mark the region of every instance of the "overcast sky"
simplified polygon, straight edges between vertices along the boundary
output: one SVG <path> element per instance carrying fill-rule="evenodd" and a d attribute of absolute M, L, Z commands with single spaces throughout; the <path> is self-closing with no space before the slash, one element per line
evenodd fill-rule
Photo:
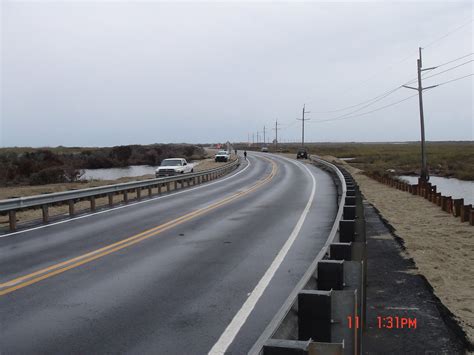
<path fill-rule="evenodd" d="M 157 142 L 191 142 L 247 141 L 248 135 L 268 128 L 267 140 L 274 137 L 275 118 L 282 124 L 279 134 L 283 141 L 301 139 L 301 124 L 297 119 L 305 102 L 311 120 L 306 126 L 306 141 L 403 141 L 419 139 L 418 99 L 414 97 L 397 105 L 367 115 L 341 120 L 322 122 L 316 121 L 367 112 L 414 95 L 416 91 L 402 88 L 372 105 L 328 113 L 320 113 L 358 104 L 398 87 L 416 77 L 417 48 L 423 45 L 423 67 L 436 66 L 473 52 L 473 2 L 309 2 L 303 3 L 265 2 L 201 3 L 86 1 L 1 1 L 1 89 L 0 146 L 106 146 L 122 144 L 145 144 Z M 473 76 L 426 91 L 424 97 L 427 140 L 473 140 Z M 426 87 L 473 73 L 473 62 L 423 81 Z M 423 75 L 429 76 L 474 59 L 471 55 Z"/>

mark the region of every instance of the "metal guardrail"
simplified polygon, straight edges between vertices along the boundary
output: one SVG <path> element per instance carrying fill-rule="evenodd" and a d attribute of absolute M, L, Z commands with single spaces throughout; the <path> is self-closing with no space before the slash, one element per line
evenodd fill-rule
<path fill-rule="evenodd" d="M 48 207 L 52 205 L 65 204 L 69 204 L 69 214 L 74 216 L 74 203 L 78 201 L 87 200 L 91 201 L 91 211 L 96 209 L 95 198 L 109 196 L 109 205 L 113 205 L 113 196 L 117 194 L 123 194 L 125 203 L 129 202 L 127 193 L 131 191 L 136 191 L 137 195 L 137 199 L 141 199 L 141 190 L 147 189 L 150 196 L 152 195 L 152 189 L 157 187 L 158 193 L 162 193 L 161 188 L 166 187 L 167 191 L 170 191 L 170 183 L 174 183 L 174 189 L 179 188 L 178 183 L 183 187 L 185 181 L 189 187 L 191 181 L 193 185 L 212 180 L 234 169 L 240 164 L 240 160 L 237 159 L 222 166 L 204 171 L 151 179 L 83 189 L 32 196 L 0 200 L 0 214 L 9 214 L 9 226 L 11 231 L 16 230 L 16 212 L 22 210 L 39 208 L 43 208 L 43 222 L 48 222 L 49 216 L 48 211 Z"/>
<path fill-rule="evenodd" d="M 333 226 L 324 246 L 270 323 L 250 350 L 248 354 L 308 354 L 313 353 L 336 354 L 359 354 L 361 349 L 360 339 L 362 329 L 350 329 L 342 323 L 351 314 L 365 322 L 365 220 L 363 216 L 362 198 L 354 182 L 348 173 L 342 171 L 334 165 L 315 156 L 309 158 L 335 177 L 334 181 L 338 187 L 338 209 Z M 356 223 L 356 213 L 362 217 Z"/>

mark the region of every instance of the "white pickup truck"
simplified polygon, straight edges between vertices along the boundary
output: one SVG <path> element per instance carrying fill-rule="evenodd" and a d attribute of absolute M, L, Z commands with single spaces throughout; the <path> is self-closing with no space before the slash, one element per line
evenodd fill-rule
<path fill-rule="evenodd" d="M 215 162 L 228 162 L 230 158 L 230 152 L 229 152 L 225 150 L 220 150 L 215 156 Z"/>
<path fill-rule="evenodd" d="M 180 158 L 172 158 L 168 159 L 165 159 L 162 161 L 160 166 L 156 169 L 155 173 L 156 177 L 170 176 L 180 174 L 188 173 L 193 172 L 193 168 L 194 164 L 187 163 L 186 159 Z"/>

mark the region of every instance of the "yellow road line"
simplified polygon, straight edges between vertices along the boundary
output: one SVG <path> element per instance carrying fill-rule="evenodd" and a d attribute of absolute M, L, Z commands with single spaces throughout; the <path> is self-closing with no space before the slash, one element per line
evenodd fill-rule
<path fill-rule="evenodd" d="M 252 192 L 272 180 L 276 173 L 277 167 L 275 163 L 269 159 L 264 158 L 272 163 L 272 171 L 268 176 L 246 190 L 239 192 L 213 204 L 194 211 L 170 221 L 120 241 L 79 256 L 34 272 L 0 284 L 0 296 L 5 295 L 12 292 L 45 279 L 51 277 L 92 261 L 135 244 L 172 228 L 224 205 Z"/>

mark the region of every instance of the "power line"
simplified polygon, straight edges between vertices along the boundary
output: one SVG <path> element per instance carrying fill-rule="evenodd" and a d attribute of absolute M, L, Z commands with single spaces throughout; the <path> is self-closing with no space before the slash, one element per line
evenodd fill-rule
<path fill-rule="evenodd" d="M 439 86 L 450 83 L 456 81 L 469 77 L 474 75 L 472 72 L 471 74 L 470 74 L 460 77 L 444 82 L 443 82 L 439 84 L 436 85 Z"/>
<path fill-rule="evenodd" d="M 458 60 L 463 59 L 469 56 L 472 56 L 474 53 L 472 52 L 470 53 L 465 55 L 449 61 L 441 64 L 437 65 L 437 67 L 441 67 L 448 64 L 458 61 Z"/>
<path fill-rule="evenodd" d="M 354 105 L 348 106 L 338 109 L 327 111 L 313 112 L 319 114 L 324 114 L 337 112 L 344 111 L 348 109 L 360 106 L 364 104 L 371 103 L 358 109 L 352 112 L 345 114 L 346 115 L 350 115 L 377 102 L 395 92 L 403 86 L 402 84 L 396 88 L 385 92 L 377 96 Z M 432 77 L 454 69 L 464 65 L 468 64 L 474 60 L 471 60 L 454 67 L 453 67 L 441 72 L 425 77 L 423 74 L 423 79 L 427 79 Z M 474 53 L 470 53 L 441 64 L 436 66 L 436 68 L 452 63 L 472 55 Z M 417 78 L 414 78 L 404 84 L 404 85 L 408 85 L 413 83 L 417 81 Z"/>
<path fill-rule="evenodd" d="M 397 104 L 408 100 L 413 97 L 418 96 L 418 94 L 414 94 L 401 100 L 394 102 L 391 103 L 373 110 L 365 112 L 359 114 L 346 117 L 321 120 L 313 121 L 315 123 L 326 122 L 344 120 L 362 116 L 375 112 L 379 111 L 386 108 L 393 106 Z"/>
<path fill-rule="evenodd" d="M 373 101 L 379 98 L 388 96 L 390 94 L 398 90 L 401 86 L 398 87 L 394 89 L 392 89 L 372 98 L 354 105 L 348 106 L 338 109 L 327 111 L 321 111 L 315 112 L 313 113 L 320 114 L 324 114 L 338 112 L 346 110 L 352 108 L 357 107 L 366 103 L 372 102 Z"/>
<path fill-rule="evenodd" d="M 470 63 L 474 61 L 474 60 L 469 60 L 469 61 L 462 63 L 456 66 L 452 67 L 440 72 L 434 74 L 426 77 L 424 77 L 424 79 L 428 79 L 450 71 L 465 65 Z"/>
<path fill-rule="evenodd" d="M 299 122 L 296 121 L 291 121 L 291 123 L 287 123 L 286 126 L 284 126 L 278 129 L 287 129 L 293 126 Z M 279 125 L 281 126 L 280 122 Z"/>
<path fill-rule="evenodd" d="M 431 46 L 435 43 L 436 43 L 463 28 L 474 21 L 473 19 L 470 19 L 468 22 L 464 23 L 458 27 L 442 36 L 429 43 L 422 47 L 423 48 L 425 49 Z"/>
<path fill-rule="evenodd" d="M 370 106 L 371 106 L 385 98 L 401 88 L 403 87 L 401 86 L 400 86 L 395 89 L 394 89 L 382 96 L 380 96 L 375 100 L 371 101 L 370 103 L 363 106 L 357 109 L 342 115 L 335 117 L 334 117 L 329 120 L 337 120 L 345 117 L 350 116 Z"/>
<path fill-rule="evenodd" d="M 370 81 L 381 73 L 385 72 L 391 69 L 397 65 L 404 62 L 413 56 L 413 51 L 411 54 L 405 57 L 399 61 L 393 63 L 383 69 L 377 71 L 368 77 L 367 79 L 363 80 L 358 84 L 353 86 L 339 94 L 343 94 L 363 85 Z M 438 42 L 451 35 L 473 22 L 474 20 L 470 18 L 470 20 L 457 27 L 434 40 L 428 43 L 421 48 L 427 48 Z M 360 104 L 356 104 L 358 105 L 354 105 L 347 107 L 343 108 L 334 110 L 322 112 L 314 112 L 316 113 L 320 113 L 322 114 L 336 112 L 355 107 L 360 106 Z M 405 84 L 409 84 L 417 81 L 416 77 Z M 365 102 L 371 101 L 370 99 Z M 462 59 L 463 58 L 457 58 Z M 443 64 L 449 64 L 445 63 Z"/>
<path fill-rule="evenodd" d="M 418 93 L 415 94 L 407 97 L 401 100 L 394 102 L 391 103 L 373 110 L 365 112 L 355 115 L 342 118 L 320 120 L 312 121 L 314 123 L 326 122 L 344 120 L 362 116 L 370 114 L 395 105 L 401 103 L 410 99 L 416 96 L 418 96 Z M 436 85 L 439 86 L 444 85 L 449 83 L 463 79 L 472 76 L 474 76 L 474 73 L 473 73 L 460 77 L 459 77 Z"/>

